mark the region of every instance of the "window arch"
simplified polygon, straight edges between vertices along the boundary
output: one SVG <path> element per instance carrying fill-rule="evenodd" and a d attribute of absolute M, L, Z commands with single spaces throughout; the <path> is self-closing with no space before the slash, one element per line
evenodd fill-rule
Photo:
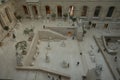
<path fill-rule="evenodd" d="M 23 7 L 24 13 L 28 15 L 29 14 L 27 6 L 23 5 Z"/>
<path fill-rule="evenodd" d="M 94 17 L 98 17 L 101 9 L 101 6 L 96 6 L 94 14 Z"/>
<path fill-rule="evenodd" d="M 81 16 L 86 16 L 87 12 L 88 6 L 83 6 L 82 12 Z"/>
<path fill-rule="evenodd" d="M 62 17 L 62 6 L 58 5 L 57 8 L 58 17 Z"/>
<path fill-rule="evenodd" d="M 50 14 L 51 13 L 50 10 L 50 6 L 47 5 L 45 6 L 46 10 L 46 14 Z"/>
<path fill-rule="evenodd" d="M 74 9 L 75 7 L 74 6 L 70 6 L 69 9 L 69 14 L 70 16 L 74 16 Z"/>
<path fill-rule="evenodd" d="M 113 6 L 109 7 L 109 9 L 107 13 L 106 17 L 111 17 L 115 8 L 116 7 Z"/>
<path fill-rule="evenodd" d="M 38 13 L 36 5 L 34 5 L 33 4 L 32 9 L 35 15 L 38 15 Z"/>

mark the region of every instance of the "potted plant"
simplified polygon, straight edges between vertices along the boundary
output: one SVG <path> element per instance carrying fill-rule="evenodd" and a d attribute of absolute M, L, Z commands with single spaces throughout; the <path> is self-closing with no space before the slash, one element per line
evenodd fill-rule
<path fill-rule="evenodd" d="M 66 20 L 68 16 L 68 14 L 66 13 L 63 14 L 63 18 L 66 22 Z"/>
<path fill-rule="evenodd" d="M 9 30 L 9 27 L 7 26 L 6 25 L 3 29 L 7 31 Z"/>
<path fill-rule="evenodd" d="M 51 15 L 52 20 L 55 20 L 56 15 L 57 14 L 53 13 Z"/>
<path fill-rule="evenodd" d="M 27 51 L 26 50 L 27 46 L 27 42 L 25 41 L 20 41 L 22 42 L 18 42 L 15 46 L 17 51 L 17 49 L 18 49 L 22 50 L 22 54 L 25 55 L 26 55 Z"/>
<path fill-rule="evenodd" d="M 77 18 L 73 17 L 71 17 L 71 19 L 73 22 L 72 26 L 76 25 L 74 24 L 77 20 Z"/>

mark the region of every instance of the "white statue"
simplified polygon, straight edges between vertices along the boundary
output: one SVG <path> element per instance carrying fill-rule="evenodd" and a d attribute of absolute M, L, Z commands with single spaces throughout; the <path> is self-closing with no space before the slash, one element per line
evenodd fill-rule
<path fill-rule="evenodd" d="M 45 59 L 48 64 L 50 61 L 50 57 L 46 54 L 46 58 Z"/>
<path fill-rule="evenodd" d="M 96 64 L 96 69 L 95 70 L 97 75 L 100 76 L 101 76 L 101 73 L 103 69 L 102 65 L 98 64 L 100 65 Z"/>
<path fill-rule="evenodd" d="M 17 65 L 20 66 L 24 65 L 22 63 L 23 56 L 21 55 L 23 54 L 18 54 L 20 53 L 16 54 Z"/>
<path fill-rule="evenodd" d="M 66 45 L 64 41 L 62 41 L 61 46 L 61 47 L 65 47 Z"/>

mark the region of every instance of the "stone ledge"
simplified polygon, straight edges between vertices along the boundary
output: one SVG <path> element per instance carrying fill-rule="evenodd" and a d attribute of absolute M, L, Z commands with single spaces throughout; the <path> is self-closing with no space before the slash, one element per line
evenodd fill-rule
<path fill-rule="evenodd" d="M 43 67 L 30 67 L 26 66 L 24 67 L 16 67 L 17 70 L 22 70 L 35 71 L 42 71 L 56 75 L 59 75 L 64 78 L 68 80 L 72 79 L 71 78 L 70 75 L 60 72 L 59 72 L 55 70 L 50 69 Z"/>

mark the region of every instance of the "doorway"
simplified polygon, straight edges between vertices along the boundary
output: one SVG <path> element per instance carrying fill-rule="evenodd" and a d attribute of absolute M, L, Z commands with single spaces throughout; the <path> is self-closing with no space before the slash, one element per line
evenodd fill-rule
<path fill-rule="evenodd" d="M 58 17 L 62 17 L 62 6 L 57 6 L 57 13 Z"/>

